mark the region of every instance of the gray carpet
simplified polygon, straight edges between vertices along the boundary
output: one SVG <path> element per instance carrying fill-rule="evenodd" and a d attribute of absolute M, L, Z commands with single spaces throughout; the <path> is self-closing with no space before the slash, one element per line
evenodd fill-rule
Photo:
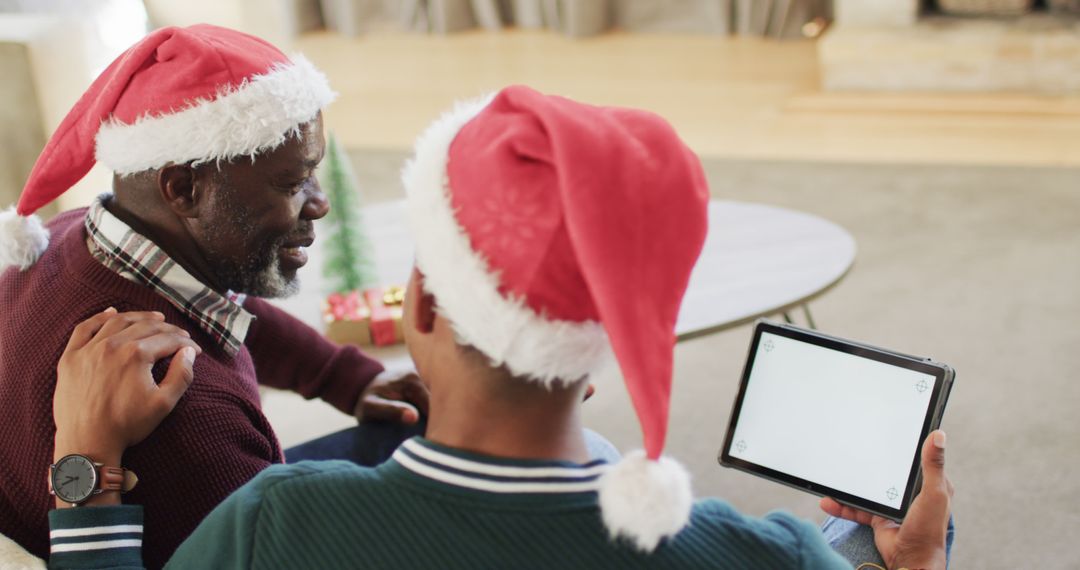
<path fill-rule="evenodd" d="M 1071 540 L 1080 526 L 1080 424 L 1074 416 L 1080 399 L 1080 171 L 1061 169 L 819 164 L 709 160 L 705 165 L 715 197 L 765 203 L 811 212 L 839 223 L 854 235 L 860 248 L 854 269 L 842 283 L 811 306 L 821 330 L 953 364 L 959 374 L 943 424 L 949 434 L 948 471 L 957 488 L 954 508 L 958 529 L 954 568 L 1080 568 Z M 718 466 L 716 460 L 750 335 L 750 326 L 679 344 L 668 451 L 691 468 L 697 496 L 722 496 L 744 511 L 760 514 L 779 507 L 819 520 L 816 498 Z M 610 378 L 601 378 L 597 395 L 587 405 L 587 422 L 625 450 L 640 445 L 640 433 L 624 390 Z M 400 197 L 397 176 L 403 153 L 364 151 L 352 155 L 368 202 Z M 821 414 L 843 414 L 845 410 L 822 410 Z"/>

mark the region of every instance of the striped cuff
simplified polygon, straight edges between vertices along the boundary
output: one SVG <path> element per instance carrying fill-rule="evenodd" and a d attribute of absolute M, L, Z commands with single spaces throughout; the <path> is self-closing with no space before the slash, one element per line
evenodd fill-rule
<path fill-rule="evenodd" d="M 120 505 L 116 506 L 97 506 L 57 509 L 49 512 L 50 536 L 50 568 L 142 568 L 143 508 L 137 505 Z"/>

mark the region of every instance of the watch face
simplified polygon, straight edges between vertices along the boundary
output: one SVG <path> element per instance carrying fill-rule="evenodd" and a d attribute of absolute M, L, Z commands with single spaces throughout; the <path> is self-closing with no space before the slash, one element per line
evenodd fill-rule
<path fill-rule="evenodd" d="M 58 461 L 52 475 L 53 489 L 57 497 L 66 502 L 76 504 L 84 501 L 91 496 L 97 485 L 97 470 L 89 459 L 80 455 L 68 455 Z"/>

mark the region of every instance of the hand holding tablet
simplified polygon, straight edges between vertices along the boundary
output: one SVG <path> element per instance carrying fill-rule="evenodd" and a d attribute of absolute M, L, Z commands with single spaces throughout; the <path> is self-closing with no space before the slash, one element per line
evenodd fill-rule
<path fill-rule="evenodd" d="M 873 526 L 879 552 L 888 563 L 900 562 L 909 567 L 944 568 L 944 544 L 952 488 L 944 473 L 944 433 L 937 431 L 955 376 L 950 366 L 791 326 L 758 322 L 719 459 L 721 464 L 821 496 L 821 506 L 829 514 Z"/>
<path fill-rule="evenodd" d="M 944 472 L 946 434 L 938 429 L 927 438 L 922 447 L 922 486 L 914 500 L 902 525 L 888 519 L 861 511 L 828 498 L 821 499 L 821 508 L 832 516 L 846 519 L 873 527 L 876 547 L 889 568 L 945 568 L 947 560 L 945 545 L 953 487 Z"/>

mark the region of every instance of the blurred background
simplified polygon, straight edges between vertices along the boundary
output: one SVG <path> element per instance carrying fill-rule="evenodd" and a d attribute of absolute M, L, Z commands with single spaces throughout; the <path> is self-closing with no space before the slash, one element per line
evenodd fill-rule
<path fill-rule="evenodd" d="M 452 103 L 519 82 L 591 103 L 646 108 L 667 118 L 702 159 L 715 198 L 765 204 L 806 212 L 838 224 L 854 237 L 859 252 L 850 273 L 811 305 L 817 326 L 827 332 L 938 359 L 958 369 L 957 383 L 942 426 L 950 433 L 949 472 L 956 485 L 956 568 L 1080 568 L 1071 540 L 1080 524 L 1080 423 L 1074 417 L 1080 403 L 1080 37 L 1080 1 L 1061 0 L 0 0 L 0 206 L 14 203 L 41 148 L 73 103 L 105 65 L 152 28 L 207 22 L 251 32 L 290 52 L 302 52 L 326 73 L 340 97 L 326 112 L 326 123 L 346 152 L 365 204 L 374 205 L 403 197 L 397 175 L 417 134 Z M 698 496 L 719 496 L 756 515 L 779 507 L 818 521 L 817 499 L 716 465 L 752 327 L 746 325 L 678 344 L 669 452 L 691 468 Z M 352 419 L 294 395 L 268 392 L 267 413 L 286 446 L 350 425 Z M 614 370 L 598 380 L 598 393 L 586 406 L 588 423 L 626 451 L 639 444 L 641 433 Z M 318 247 L 303 274 L 309 286 L 282 305 L 313 326 L 323 328 Z M 51 213 L 80 206 L 109 188 L 111 174 L 98 167 L 55 205 Z M 844 415 L 845 409 L 825 409 L 822 416 Z"/>

